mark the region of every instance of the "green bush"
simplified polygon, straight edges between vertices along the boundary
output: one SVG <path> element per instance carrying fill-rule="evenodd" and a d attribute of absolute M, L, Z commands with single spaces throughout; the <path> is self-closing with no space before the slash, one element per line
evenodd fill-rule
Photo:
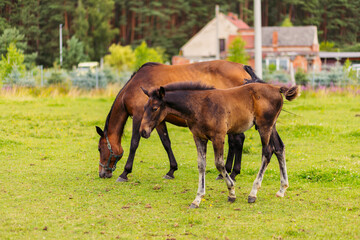
<path fill-rule="evenodd" d="M 117 72 L 113 69 L 107 66 L 105 66 L 101 71 L 104 73 L 106 80 L 108 84 L 112 83 L 121 82 L 120 79 L 120 78 Z"/>
<path fill-rule="evenodd" d="M 3 54 L 1 57 L 2 58 L 0 62 L 0 86 L 4 80 L 11 74 L 12 74 L 14 69 L 15 72 L 20 74 L 20 77 L 24 77 L 25 73 L 24 56 L 22 52 L 16 48 L 15 44 L 14 43 L 10 43 L 8 48 L 7 49 L 6 58 Z"/>
<path fill-rule="evenodd" d="M 47 80 L 47 84 L 50 85 L 60 85 L 64 83 L 65 82 L 64 77 L 62 73 L 63 72 L 57 71 L 53 71 L 55 72 L 52 72 L 50 76 Z"/>
<path fill-rule="evenodd" d="M 149 48 L 144 40 L 138 47 L 136 47 L 134 51 L 136 59 L 135 62 L 134 69 L 138 69 L 139 68 L 144 64 L 148 62 L 154 62 L 163 63 L 164 61 L 164 57 L 163 55 L 164 51 L 163 51 L 159 48 Z"/>
<path fill-rule="evenodd" d="M 330 41 L 324 41 L 322 42 L 321 42 L 319 47 L 320 49 L 320 51 L 334 52 L 338 50 L 339 49 L 335 47 L 335 43 Z"/>
<path fill-rule="evenodd" d="M 276 65 L 274 64 L 269 64 L 268 69 L 270 73 L 272 73 L 276 71 Z"/>
<path fill-rule="evenodd" d="M 293 25 L 293 23 L 292 23 L 290 18 L 288 14 L 284 19 L 282 23 L 281 22 L 281 27 L 292 27 Z"/>
<path fill-rule="evenodd" d="M 115 44 L 112 44 L 109 48 L 109 50 L 110 54 L 105 56 L 104 59 L 105 63 L 116 69 L 120 72 L 122 71 L 133 70 L 134 68 L 135 58 L 135 54 L 131 47 L 132 46 L 123 46 Z"/>
<path fill-rule="evenodd" d="M 309 82 L 308 76 L 307 75 L 303 69 L 299 68 L 295 74 L 295 80 L 297 85 L 302 85 L 304 86 L 308 84 Z"/>
<path fill-rule="evenodd" d="M 97 70 L 99 71 L 88 71 L 88 72 L 84 74 L 80 74 L 76 71 L 71 72 L 70 75 L 70 79 L 72 83 L 73 86 L 83 89 L 89 90 L 95 88 L 96 88 L 96 82 L 98 79 L 98 87 L 101 88 L 105 88 L 108 82 L 106 75 L 103 71 Z"/>
<path fill-rule="evenodd" d="M 4 82 L 6 85 L 13 86 L 13 85 L 25 87 L 35 87 L 35 81 L 34 77 L 30 76 L 27 76 L 23 77 L 21 73 L 19 71 L 16 65 L 14 65 L 11 73 L 5 78 L 5 82 Z"/>
<path fill-rule="evenodd" d="M 228 53 L 229 55 L 227 60 L 234 62 L 245 64 L 247 64 L 249 59 L 249 55 L 247 54 L 245 50 L 245 46 L 246 42 L 239 36 L 240 37 L 236 37 L 230 45 L 229 48 Z"/>
<path fill-rule="evenodd" d="M 289 74 L 283 71 L 269 71 L 268 69 L 264 71 L 263 76 L 263 80 L 267 82 L 273 82 L 288 83 L 290 81 L 290 77 Z"/>
<path fill-rule="evenodd" d="M 356 79 L 354 82 L 354 78 L 349 77 L 348 69 L 346 69 L 340 65 L 336 65 L 336 66 L 330 68 L 328 71 L 324 70 L 320 72 L 311 74 L 309 77 L 311 80 L 312 85 L 317 86 L 323 86 L 327 87 L 334 86 L 344 86 L 358 83 Z"/>

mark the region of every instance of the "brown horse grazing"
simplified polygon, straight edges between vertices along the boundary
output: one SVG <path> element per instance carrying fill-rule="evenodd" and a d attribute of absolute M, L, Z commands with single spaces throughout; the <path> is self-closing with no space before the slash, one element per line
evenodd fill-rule
<path fill-rule="evenodd" d="M 284 145 L 275 128 L 275 124 L 283 105 L 283 99 L 281 93 L 290 101 L 297 97 L 298 93 L 297 85 L 291 88 L 274 86 L 263 83 L 253 83 L 238 87 L 222 90 L 215 89 L 198 83 L 185 83 L 170 84 L 156 89 L 149 92 L 143 89 L 144 93 L 150 98 L 145 106 L 145 112 L 141 123 L 140 130 L 142 137 L 148 138 L 154 128 L 168 116 L 172 115 L 185 119 L 193 135 L 197 149 L 198 155 L 199 182 L 197 195 L 190 208 L 198 207 L 205 193 L 205 183 L 206 149 L 208 140 L 212 141 L 214 150 L 216 167 L 223 177 L 229 190 L 228 200 L 232 202 L 236 200 L 234 182 L 229 176 L 225 168 L 223 157 L 225 135 L 243 133 L 254 125 L 259 132 L 262 144 L 262 165 L 254 182 L 252 190 L 248 198 L 249 203 L 255 202 L 257 192 L 261 185 L 264 173 L 274 152 L 279 160 L 281 179 L 281 186 L 276 196 L 283 198 L 286 188 L 289 187 L 285 160 Z"/>
<path fill-rule="evenodd" d="M 121 140 L 125 124 L 129 116 L 133 116 L 133 125 L 130 152 L 123 172 L 116 181 L 127 181 L 127 176 L 132 170 L 134 156 L 140 140 L 139 128 L 144 111 L 144 106 L 148 98 L 142 92 L 140 87 L 150 88 L 163 85 L 174 82 L 187 81 L 193 81 L 200 78 L 204 84 L 212 85 L 221 89 L 244 85 L 246 79 L 253 81 L 258 80 L 250 67 L 240 64 L 221 60 L 205 62 L 183 65 L 178 65 L 172 66 L 155 63 L 149 63 L 145 64 L 135 73 L 118 94 L 107 117 L 104 130 L 96 126 L 97 131 L 100 136 L 98 148 L 100 153 L 99 174 L 100 178 L 110 178 L 116 167 L 116 163 L 121 159 L 124 151 L 121 145 Z M 167 121 L 179 126 L 187 126 L 185 121 L 179 117 L 169 116 L 157 125 L 156 129 L 169 158 L 170 164 L 170 169 L 165 178 L 174 178 L 174 173 L 177 169 L 177 163 L 173 154 L 169 137 L 165 123 Z M 235 162 L 233 171 L 230 176 L 234 179 L 236 175 L 240 173 L 240 165 L 242 148 L 242 144 L 245 138 L 244 134 L 236 135 L 231 134 L 229 138 L 230 151 L 227 161 L 227 171 L 231 172 L 232 162 L 235 153 Z"/>

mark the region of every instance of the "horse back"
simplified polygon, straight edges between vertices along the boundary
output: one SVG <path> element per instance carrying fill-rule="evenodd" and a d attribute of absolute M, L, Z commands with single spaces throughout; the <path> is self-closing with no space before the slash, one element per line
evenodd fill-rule
<path fill-rule="evenodd" d="M 227 133 L 239 133 L 244 132 L 250 128 L 255 124 L 265 126 L 272 126 L 275 122 L 281 110 L 283 104 L 283 100 L 278 87 L 267 84 L 255 83 L 234 88 L 221 90 L 213 90 L 211 96 L 208 96 L 203 105 L 207 109 L 209 117 L 211 115 L 216 116 L 217 119 L 224 119 L 222 120 L 227 126 Z"/>
<path fill-rule="evenodd" d="M 144 87 L 157 87 L 175 82 L 199 82 L 222 89 L 234 87 L 243 85 L 245 83 L 245 79 L 251 79 L 251 76 L 247 73 L 242 64 L 230 62 L 222 60 L 218 60 L 214 61 L 204 62 L 190 64 L 178 65 L 169 65 L 159 64 L 142 67 L 134 76 L 131 83 L 128 87 L 141 85 Z"/>
<path fill-rule="evenodd" d="M 214 61 L 204 62 L 190 64 L 178 65 L 151 64 L 145 65 L 139 69 L 127 85 L 124 87 L 122 96 L 120 96 L 124 103 L 130 115 L 134 115 L 134 112 L 141 111 L 147 100 L 147 98 L 141 90 L 142 87 L 148 90 L 176 82 L 201 82 L 206 85 L 213 86 L 220 89 L 224 89 L 243 85 L 245 83 L 245 79 L 251 79 L 251 77 L 245 70 L 242 64 L 230 62 L 222 60 L 218 60 Z"/>

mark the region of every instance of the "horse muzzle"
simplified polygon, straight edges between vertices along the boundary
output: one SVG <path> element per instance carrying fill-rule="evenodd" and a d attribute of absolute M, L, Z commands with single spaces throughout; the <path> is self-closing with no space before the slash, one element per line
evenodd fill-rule
<path fill-rule="evenodd" d="M 99 172 L 99 177 L 102 178 L 111 178 L 113 174 L 112 173 L 112 172 L 107 171 L 103 169 Z"/>
<path fill-rule="evenodd" d="M 144 129 L 140 130 L 140 135 L 144 138 L 149 138 L 151 134 L 151 130 L 149 127 L 148 129 Z"/>

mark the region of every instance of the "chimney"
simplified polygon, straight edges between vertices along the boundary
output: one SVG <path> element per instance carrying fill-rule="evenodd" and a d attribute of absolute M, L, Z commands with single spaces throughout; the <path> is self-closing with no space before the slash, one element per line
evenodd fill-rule
<path fill-rule="evenodd" d="M 273 47 L 277 47 L 278 45 L 278 32 L 277 31 L 273 31 L 272 42 Z"/>
<path fill-rule="evenodd" d="M 228 12 L 228 17 L 229 17 L 234 20 L 238 20 L 237 14 L 231 13 L 233 12 Z"/>
<path fill-rule="evenodd" d="M 273 51 L 276 52 L 278 51 L 278 33 L 277 31 L 273 31 L 272 43 L 273 47 Z"/>

